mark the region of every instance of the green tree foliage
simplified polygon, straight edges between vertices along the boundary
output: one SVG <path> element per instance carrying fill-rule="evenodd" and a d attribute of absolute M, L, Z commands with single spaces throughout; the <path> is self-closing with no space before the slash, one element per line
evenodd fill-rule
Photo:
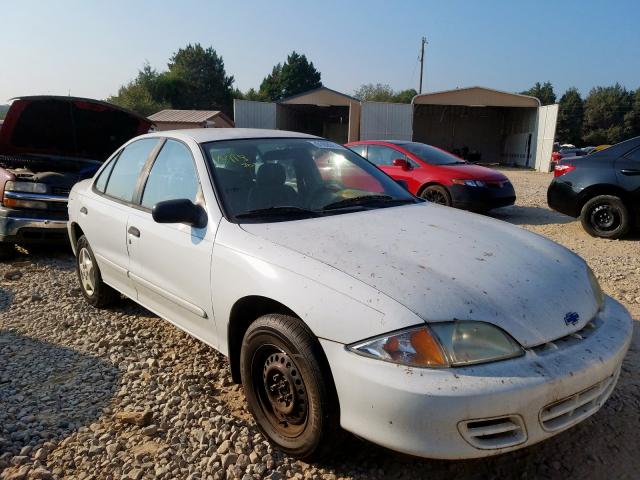
<path fill-rule="evenodd" d="M 633 95 L 618 83 L 608 87 L 596 87 L 591 90 L 585 101 L 584 109 L 583 140 L 588 144 L 596 145 L 601 144 L 613 144 L 624 140 L 629 134 L 625 127 L 625 120 L 629 113 L 633 111 Z"/>
<path fill-rule="evenodd" d="M 146 63 L 142 70 L 138 71 L 138 76 L 127 84 L 119 88 L 117 95 L 108 97 L 107 101 L 116 105 L 126 108 L 142 115 L 147 116 L 166 108 L 170 108 L 170 104 L 159 97 L 154 97 L 154 90 L 159 77 L 159 74 Z"/>
<path fill-rule="evenodd" d="M 9 108 L 9 105 L 0 105 L 0 119 L 4 119 Z"/>
<path fill-rule="evenodd" d="M 168 65 L 169 71 L 167 75 L 170 83 L 177 80 L 181 88 L 175 92 L 176 97 L 171 99 L 174 108 L 185 109 L 219 109 L 231 114 L 233 96 L 232 87 L 234 80 L 233 76 L 227 76 L 222 57 L 218 56 L 215 50 L 211 47 L 205 49 L 199 44 L 188 45 L 184 48 L 179 49 L 171 58 Z"/>
<path fill-rule="evenodd" d="M 584 103 L 578 91 L 575 87 L 571 87 L 564 93 L 560 99 L 556 137 L 562 143 L 569 143 L 577 145 L 582 144 L 582 134 L 584 110 Z"/>
<path fill-rule="evenodd" d="M 171 58 L 166 72 L 159 73 L 147 63 L 142 68 L 135 79 L 120 88 L 117 95 L 107 98 L 109 102 L 128 108 L 143 115 L 148 115 L 165 108 L 186 109 L 221 110 L 228 114 L 232 114 L 232 100 L 235 92 L 232 87 L 234 78 L 226 75 L 223 60 L 212 47 L 204 49 L 199 43 L 179 49 Z"/>
<path fill-rule="evenodd" d="M 548 81 L 541 84 L 537 81 L 534 86 L 528 90 L 521 92 L 521 94 L 535 97 L 539 99 L 542 105 L 548 105 L 556 103 L 556 95 L 554 91 L 551 83 Z"/>
<path fill-rule="evenodd" d="M 370 83 L 361 85 L 354 93 L 354 97 L 362 101 L 391 102 L 396 103 L 410 103 L 412 99 L 418 92 L 414 89 L 408 89 L 396 92 L 387 84 L 374 84 Z"/>
<path fill-rule="evenodd" d="M 315 67 L 313 63 L 309 61 L 305 55 L 293 51 L 287 58 L 283 65 L 279 63 L 273 67 L 272 72 L 264 78 L 260 86 L 259 95 L 262 99 L 267 100 L 275 101 L 314 89 L 322 86 L 321 78 L 321 74 Z"/>
<path fill-rule="evenodd" d="M 640 136 L 640 88 L 638 88 L 633 95 L 631 111 L 625 114 L 624 120 L 625 124 L 625 137 L 631 137 Z"/>

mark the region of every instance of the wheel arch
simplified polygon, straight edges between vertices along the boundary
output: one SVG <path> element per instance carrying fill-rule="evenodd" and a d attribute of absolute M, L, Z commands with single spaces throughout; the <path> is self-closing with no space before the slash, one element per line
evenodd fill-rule
<path fill-rule="evenodd" d="M 449 194 L 450 195 L 451 195 L 448 187 L 447 186 L 435 181 L 429 181 L 420 186 L 417 192 L 416 196 L 421 196 L 425 189 L 431 186 L 439 186 L 445 188 Z"/>
<path fill-rule="evenodd" d="M 612 195 L 620 198 L 630 212 L 632 218 L 636 217 L 640 215 L 640 211 L 636 211 L 634 207 L 628 192 L 616 185 L 610 184 L 596 184 L 588 187 L 583 190 L 580 195 L 577 207 L 578 214 L 579 216 L 585 204 L 594 197 L 602 195 Z"/>
<path fill-rule="evenodd" d="M 76 245 L 78 240 L 84 233 L 82 229 L 78 223 L 72 221 L 70 230 L 69 228 L 70 241 L 73 252 L 76 253 Z"/>
<path fill-rule="evenodd" d="M 227 330 L 228 354 L 232 379 L 236 383 L 241 383 L 240 366 L 240 352 L 244 335 L 251 323 L 263 315 L 275 313 L 289 315 L 302 320 L 294 311 L 282 303 L 269 297 L 257 295 L 250 295 L 238 299 L 231 308 Z"/>

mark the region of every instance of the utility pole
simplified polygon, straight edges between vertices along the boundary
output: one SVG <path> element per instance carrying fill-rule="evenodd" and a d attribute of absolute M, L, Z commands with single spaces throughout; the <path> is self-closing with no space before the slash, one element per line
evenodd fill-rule
<path fill-rule="evenodd" d="M 419 92 L 417 93 L 422 93 L 423 78 L 424 60 L 424 55 L 425 45 L 428 44 L 426 37 L 422 37 L 421 42 L 420 69 L 421 67 L 420 73 Z"/>

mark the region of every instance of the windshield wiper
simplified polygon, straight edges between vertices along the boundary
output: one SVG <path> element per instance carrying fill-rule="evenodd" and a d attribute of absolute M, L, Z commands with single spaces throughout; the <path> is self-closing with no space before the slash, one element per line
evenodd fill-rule
<path fill-rule="evenodd" d="M 397 199 L 387 195 L 365 195 L 341 200 L 325 205 L 321 210 L 331 210 L 356 206 L 365 206 L 368 204 L 383 204 L 387 205 L 409 203 L 414 203 L 415 199 Z"/>
<path fill-rule="evenodd" d="M 295 206 L 274 206 L 270 207 L 255 209 L 251 210 L 235 215 L 236 218 L 256 218 L 268 216 L 312 216 L 316 217 L 321 215 L 320 212 Z"/>

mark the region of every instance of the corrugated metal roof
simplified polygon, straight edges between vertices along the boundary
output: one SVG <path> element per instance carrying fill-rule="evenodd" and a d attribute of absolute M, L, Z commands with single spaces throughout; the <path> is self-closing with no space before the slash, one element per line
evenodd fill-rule
<path fill-rule="evenodd" d="M 197 123 L 201 123 L 219 115 L 220 115 L 221 111 L 193 110 L 180 110 L 166 109 L 149 116 L 149 119 L 155 122 L 174 122 Z"/>

